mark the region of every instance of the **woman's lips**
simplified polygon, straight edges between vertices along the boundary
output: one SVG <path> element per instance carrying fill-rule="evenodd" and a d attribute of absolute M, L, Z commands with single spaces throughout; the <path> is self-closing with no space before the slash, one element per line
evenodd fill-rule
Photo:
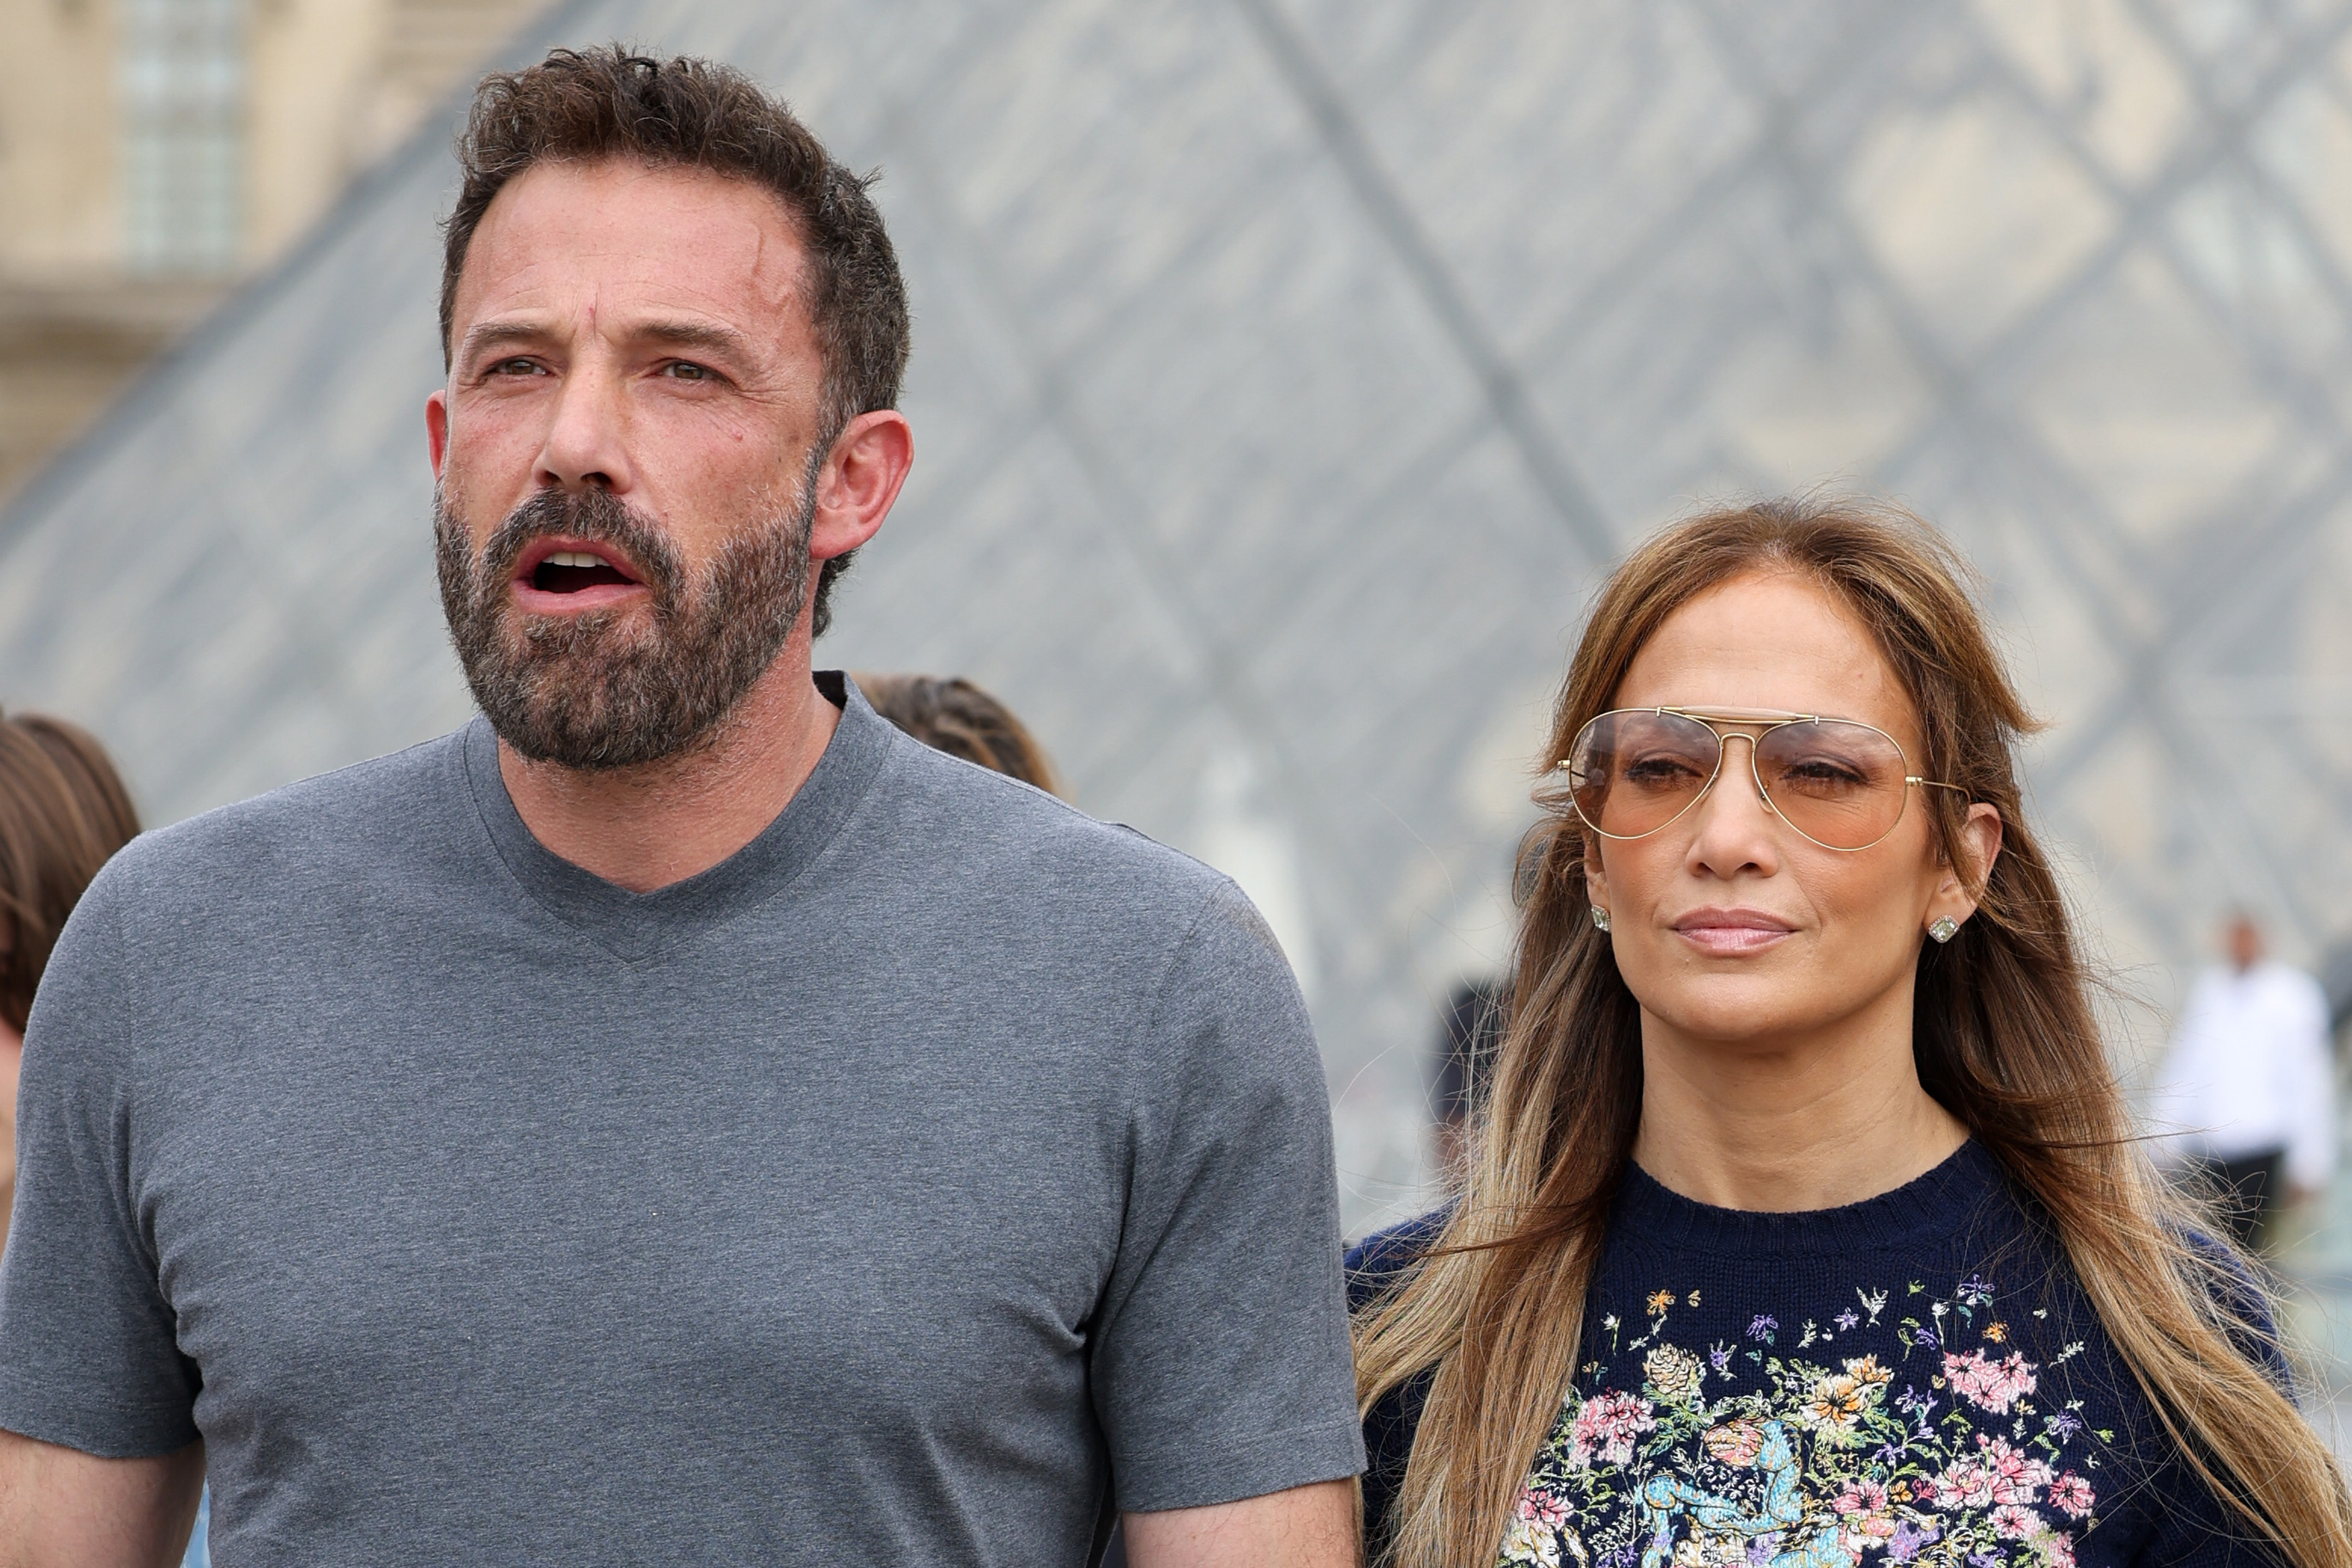
<path fill-rule="evenodd" d="M 1709 956 L 1735 956 L 1761 951 L 1779 943 L 1794 930 L 1790 923 L 1765 912 L 1748 909 L 1719 909 L 1711 907 L 1692 911 L 1674 921 L 1673 929 L 1685 940 Z"/>

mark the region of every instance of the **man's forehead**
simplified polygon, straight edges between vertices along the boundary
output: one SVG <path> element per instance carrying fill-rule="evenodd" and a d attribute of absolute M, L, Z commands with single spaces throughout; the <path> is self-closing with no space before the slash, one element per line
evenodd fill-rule
<path fill-rule="evenodd" d="M 759 184 L 708 171 L 615 160 L 537 163 L 503 187 L 491 204 L 468 246 L 457 294 L 459 333 L 472 316 L 502 318 L 535 310 L 576 311 L 583 290 L 594 293 L 600 311 L 633 313 L 656 320 L 684 321 L 700 316 L 749 329 L 773 329 L 775 312 L 799 299 L 804 257 L 796 225 L 781 198 Z"/>

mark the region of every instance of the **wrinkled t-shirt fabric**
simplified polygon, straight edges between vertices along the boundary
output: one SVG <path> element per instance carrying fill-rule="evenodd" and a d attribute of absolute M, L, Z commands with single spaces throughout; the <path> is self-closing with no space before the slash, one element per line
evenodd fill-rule
<path fill-rule="evenodd" d="M 1633 1166 L 1623 1176 L 1588 1301 L 1577 1374 L 1497 1546 L 1497 1563 L 1584 1568 L 2252 1568 L 2271 1563 L 2172 1447 L 2086 1301 L 2053 1236 L 1981 1146 L 1971 1141 L 1933 1171 L 1877 1198 L 1832 1210 L 1780 1215 L 1717 1208 L 1675 1195 Z M 1367 1412 L 1366 1538 L 1376 1549 L 1389 1540 L 1426 1381 L 1394 1391 Z M 1371 1237 L 1349 1254 L 1350 1297 L 1367 1311 L 1424 1256 L 1444 1227 L 1443 1212 Z M 2263 1325 L 2252 1325 L 2247 1347 L 2284 1380 L 2284 1366 L 2259 1350 Z"/>
<path fill-rule="evenodd" d="M 222 1568 L 436 1562 L 1085 1563 L 1108 1511 L 1198 1506 L 1354 1474 L 1359 1466 L 1324 1080 L 1304 1009 L 1274 938 L 1230 882 L 1171 852 L 898 735 L 835 674 L 818 684 L 845 711 L 818 768 L 772 825 L 723 864 L 654 894 L 629 894 L 546 852 L 517 817 L 486 724 L 142 837 L 113 861 L 85 897 L 48 967 L 25 1050 L 15 1222 L 0 1274 L 0 1427 L 106 1457 L 206 1445 L 210 1552 Z"/>

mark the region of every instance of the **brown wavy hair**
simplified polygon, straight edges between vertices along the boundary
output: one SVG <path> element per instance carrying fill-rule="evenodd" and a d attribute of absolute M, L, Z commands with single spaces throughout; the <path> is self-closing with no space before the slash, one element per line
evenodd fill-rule
<path fill-rule="evenodd" d="M 99 741 L 77 726 L 37 714 L 0 718 L 0 928 L 5 928 L 5 952 L 0 952 L 0 1020 L 21 1034 L 50 952 L 78 899 L 113 852 L 139 833 L 139 824 L 128 794 Z"/>
<path fill-rule="evenodd" d="M 1978 889 L 1979 912 L 1948 945 L 1921 944 L 1912 1042 L 1920 1082 L 1988 1151 L 2051 1226 L 2098 1317 L 2171 1438 L 2229 1508 L 2295 1568 L 2352 1564 L 2352 1511 L 2337 1466 L 2316 1436 L 2245 1351 L 2267 1277 L 2214 1242 L 2210 1222 L 2156 1175 L 2136 1134 L 2106 1054 L 2062 894 L 2023 812 L 2013 747 L 2033 727 L 1967 590 L 1968 568 L 1928 526 L 1889 505 L 1810 497 L 1710 511 L 1669 528 L 1634 551 L 1601 590 L 1559 695 L 1545 763 L 1557 764 L 1587 718 L 1609 707 L 1636 653 L 1674 611 L 1711 589 L 1758 571 L 1797 570 L 1822 586 L 1866 624 L 1920 716 L 1927 773 L 1966 789 L 1922 791 L 1939 852 L 1951 865 L 1969 864 L 1961 833 L 1969 801 L 1994 804 L 2004 824 L 2003 850 Z M 1518 1489 L 1571 1384 L 1588 1290 L 1616 1187 L 1631 1156 L 1643 1096 L 1638 1006 L 1587 914 L 1586 841 L 1572 810 L 1547 798 L 1547 816 L 1531 835 L 1508 1029 L 1457 1204 L 1424 1261 L 1357 1322 L 1359 1396 L 1364 1407 L 1413 1379 L 1427 1378 L 1426 1397 L 1381 1563 L 1402 1568 L 1491 1568 Z"/>
<path fill-rule="evenodd" d="M 852 677 L 876 712 L 905 733 L 932 747 L 1059 796 L 1063 792 L 1048 755 L 1024 725 L 1005 705 L 975 684 L 961 677 L 859 673 Z"/>

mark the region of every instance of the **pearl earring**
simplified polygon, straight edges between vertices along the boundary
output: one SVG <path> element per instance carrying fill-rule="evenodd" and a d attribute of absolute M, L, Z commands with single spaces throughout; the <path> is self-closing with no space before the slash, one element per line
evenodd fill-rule
<path fill-rule="evenodd" d="M 1939 945 L 1948 943 L 1957 934 L 1959 928 L 1958 923 L 1948 916 L 1941 916 L 1931 924 L 1927 933 Z"/>
<path fill-rule="evenodd" d="M 1606 909 L 1596 904 L 1591 906 L 1590 912 L 1593 925 L 1601 932 L 1607 933 L 1611 928 L 1610 915 Z"/>

